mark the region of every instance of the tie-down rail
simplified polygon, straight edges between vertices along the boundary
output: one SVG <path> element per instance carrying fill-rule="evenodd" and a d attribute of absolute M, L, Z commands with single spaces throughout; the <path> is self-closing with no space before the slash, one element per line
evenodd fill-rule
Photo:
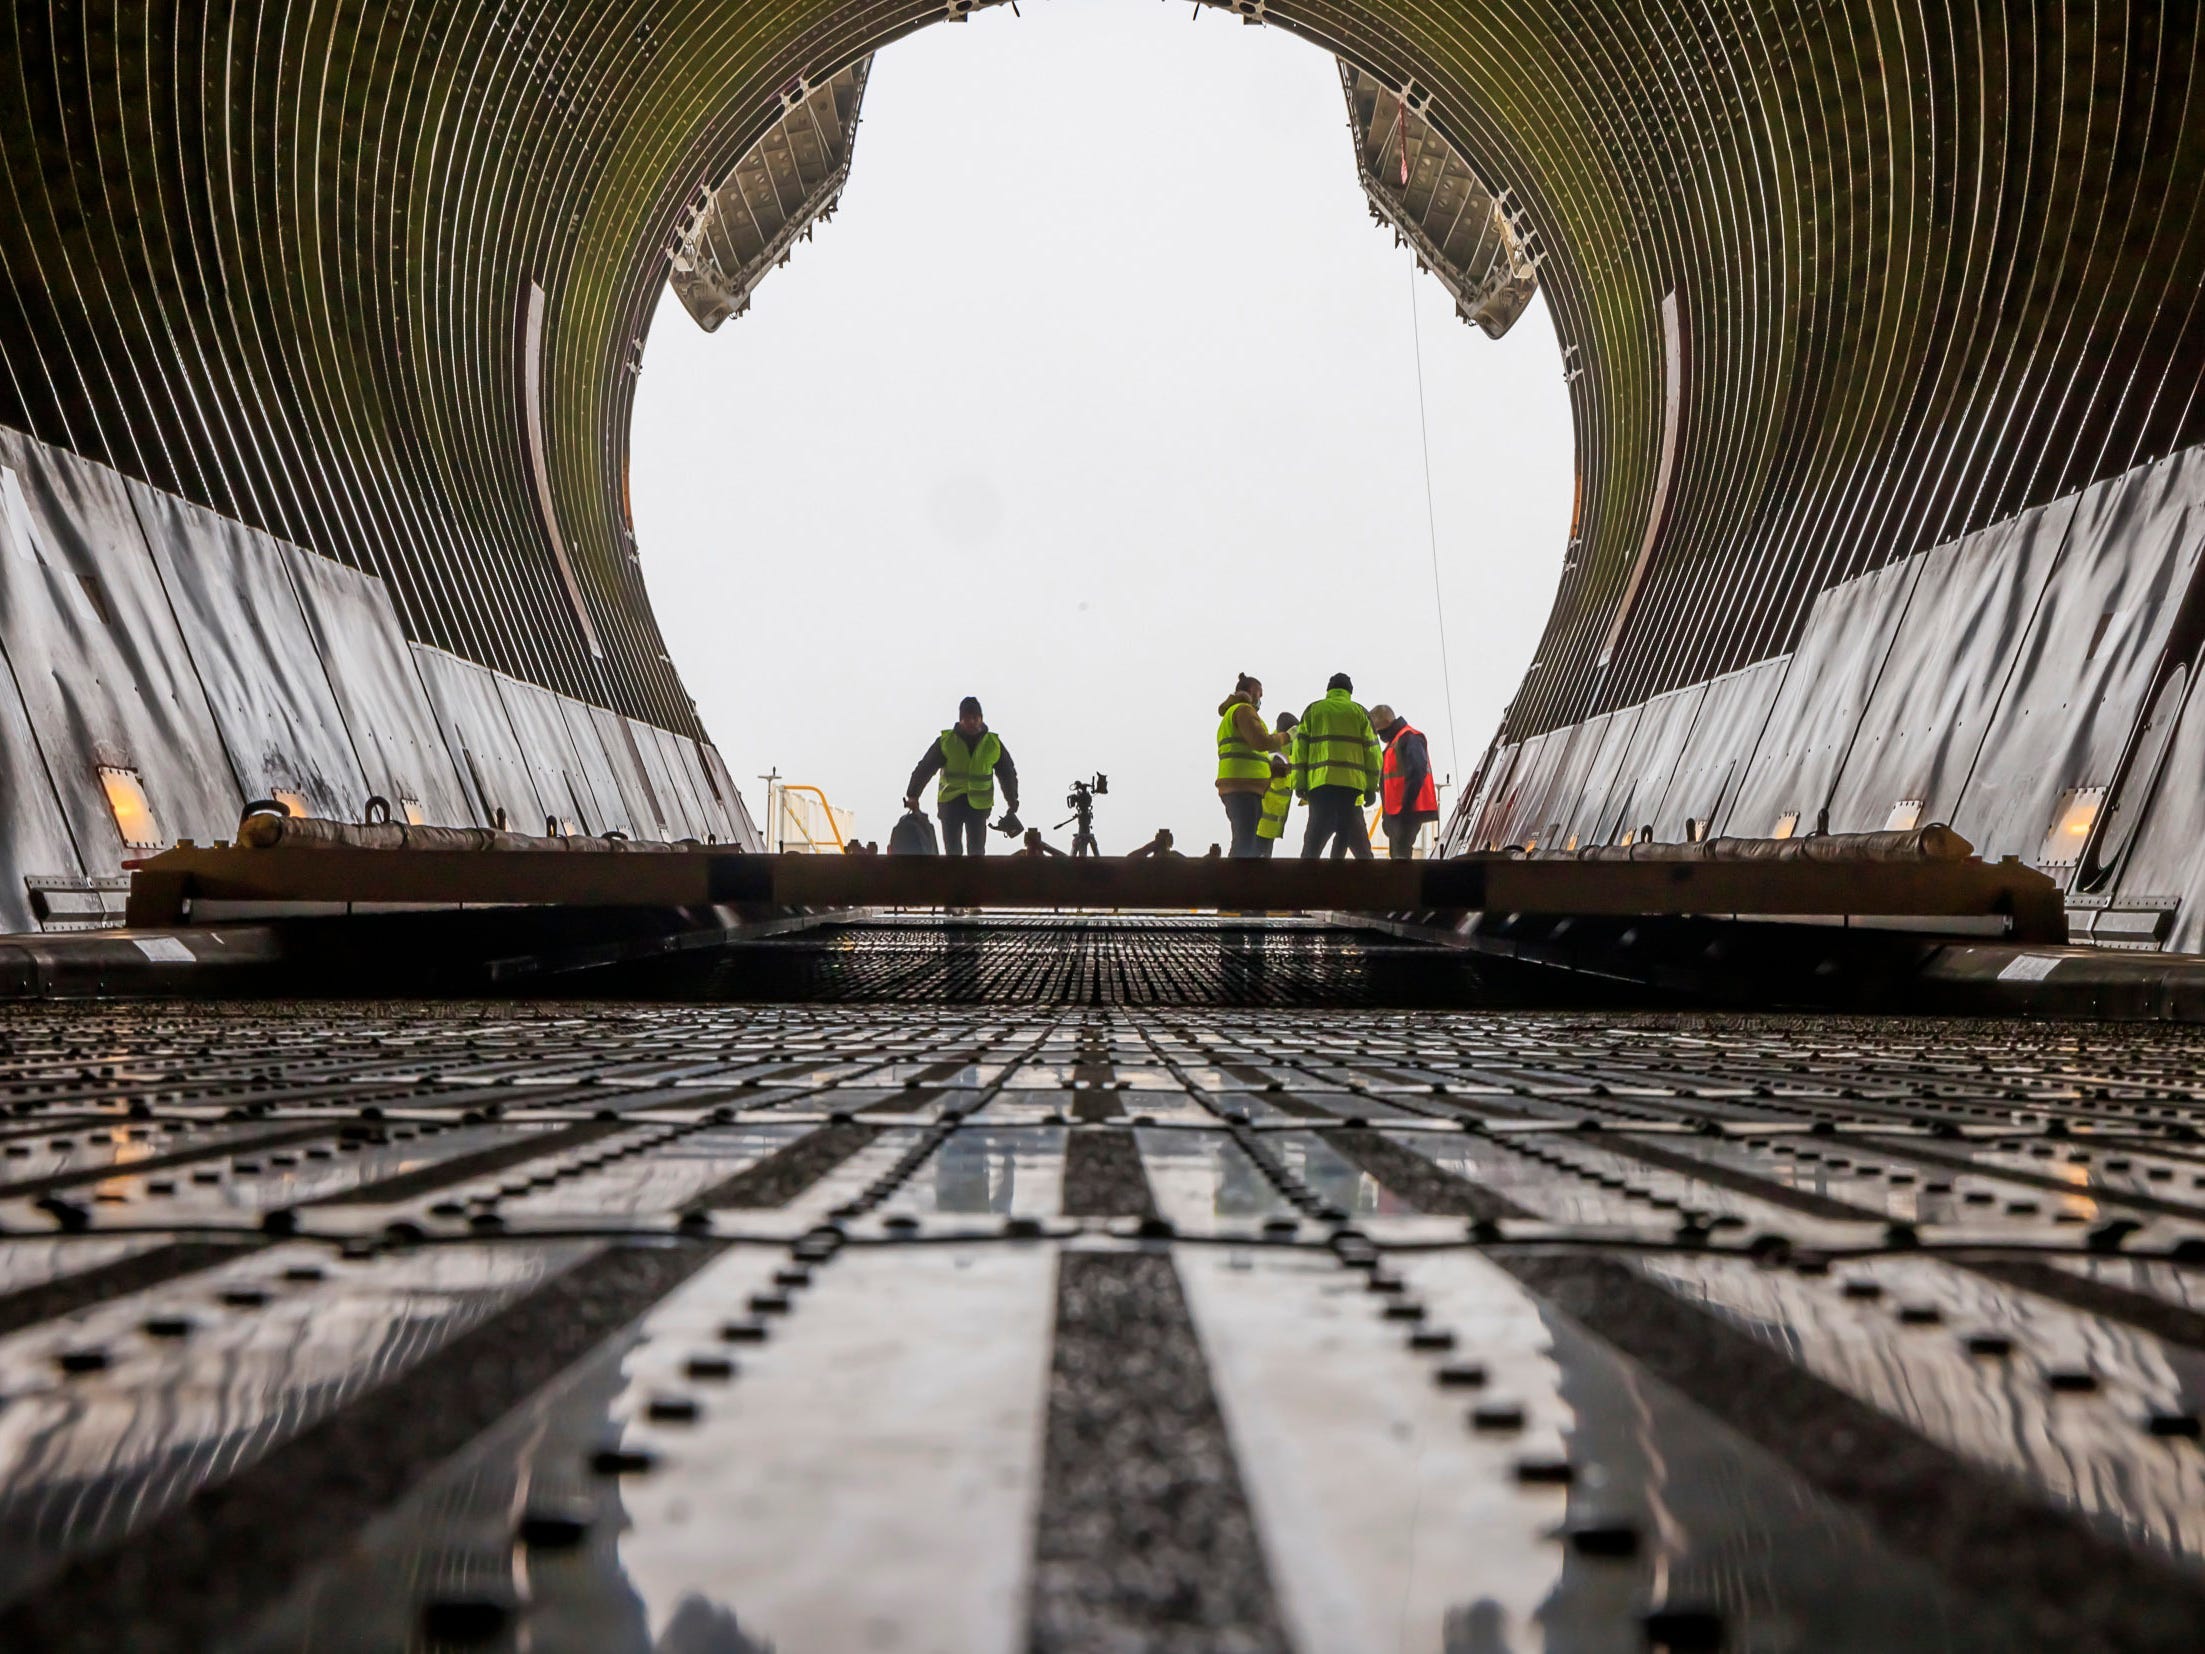
<path fill-rule="evenodd" d="M 2066 940 L 2062 894 L 2050 879 L 2018 862 L 1960 859 L 1587 859 L 1481 855 L 1429 861 L 1374 861 L 758 855 L 713 848 L 378 848 L 285 842 L 266 848 L 179 846 L 135 869 L 128 911 L 131 926 L 161 928 L 199 921 L 338 910 L 510 906 L 790 909 L 987 908 L 1388 914 L 1493 913 L 1606 916 L 1700 916 L 1860 922 L 2036 943 Z"/>

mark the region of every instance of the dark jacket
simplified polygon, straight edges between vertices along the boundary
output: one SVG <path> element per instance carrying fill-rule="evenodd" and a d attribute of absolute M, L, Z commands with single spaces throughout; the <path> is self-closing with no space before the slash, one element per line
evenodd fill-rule
<path fill-rule="evenodd" d="M 1403 782 L 1402 797 L 1412 800 L 1417 797 L 1430 770 L 1428 743 L 1423 733 L 1406 726 L 1406 719 L 1398 719 L 1378 733 L 1394 758 L 1395 770 Z M 1422 811 L 1404 808 L 1395 819 L 1422 821 L 1437 821 L 1437 811 Z"/>
<path fill-rule="evenodd" d="M 912 775 L 904 796 L 918 798 L 927 782 L 945 767 L 938 736 L 929 746 Z M 1008 811 L 1014 814 L 1018 811 L 1019 787 L 1016 768 L 1007 746 L 1000 746 L 994 773 L 1001 786 L 1004 802 Z M 949 732 L 952 739 L 965 740 L 953 729 Z M 984 736 L 990 731 L 984 722 L 980 733 Z M 968 752 L 972 750 L 973 743 L 966 743 Z"/>

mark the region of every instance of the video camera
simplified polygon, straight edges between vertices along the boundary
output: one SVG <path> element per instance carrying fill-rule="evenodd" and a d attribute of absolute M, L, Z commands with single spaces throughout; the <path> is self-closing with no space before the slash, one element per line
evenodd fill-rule
<path fill-rule="evenodd" d="M 1076 858 L 1099 856 L 1099 849 L 1093 831 L 1094 797 L 1108 794 L 1108 783 L 1106 774 L 1098 772 L 1089 780 L 1077 780 L 1072 783 L 1066 802 L 1075 815 L 1066 822 L 1059 824 L 1059 828 L 1077 823 L 1071 855 Z"/>

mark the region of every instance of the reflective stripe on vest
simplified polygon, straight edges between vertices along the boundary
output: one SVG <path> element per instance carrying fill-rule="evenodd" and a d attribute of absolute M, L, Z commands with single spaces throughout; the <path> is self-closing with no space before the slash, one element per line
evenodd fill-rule
<path fill-rule="evenodd" d="M 1290 775 L 1276 775 L 1273 779 L 1263 798 L 1257 830 L 1260 839 L 1277 839 L 1282 837 L 1292 801 L 1292 783 Z"/>
<path fill-rule="evenodd" d="M 1271 772 L 1268 758 L 1251 747 L 1239 736 L 1235 727 L 1235 715 L 1239 709 L 1238 704 L 1227 708 L 1217 730 L 1217 780 L 1252 780 L 1268 778 Z"/>
<path fill-rule="evenodd" d="M 1344 692 L 1333 692 L 1309 706 L 1294 733 L 1293 781 L 1297 792 L 1328 786 L 1350 788 L 1362 795 L 1378 791 L 1382 758 L 1380 745 L 1363 708 Z"/>
<path fill-rule="evenodd" d="M 1405 778 L 1399 773 L 1396 755 L 1398 744 L 1404 736 L 1422 734 L 1404 722 L 1387 746 L 1384 761 L 1384 813 L 1392 817 L 1404 812 Z M 1413 813 L 1437 815 L 1436 788 L 1428 762 L 1415 800 L 1405 807 Z"/>
<path fill-rule="evenodd" d="M 994 798 L 994 768 L 1001 755 L 1001 743 L 992 731 L 985 733 L 976 747 L 969 747 L 953 728 L 941 732 L 939 748 L 944 760 L 937 787 L 937 806 L 958 799 L 985 812 L 992 809 Z"/>

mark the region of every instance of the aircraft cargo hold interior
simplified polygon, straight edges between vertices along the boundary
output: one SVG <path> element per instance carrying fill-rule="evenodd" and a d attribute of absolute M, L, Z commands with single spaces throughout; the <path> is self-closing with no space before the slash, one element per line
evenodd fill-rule
<path fill-rule="evenodd" d="M 1629 15 L 1581 0 L 1215 0 L 1143 12 L 1292 46 L 1320 69 L 1329 152 L 1409 289 L 1413 367 L 1338 352 L 1351 394 L 1289 393 L 1307 338 L 1263 337 L 1250 380 L 1402 463 L 1422 565 L 1351 548 L 1248 583 L 1246 615 L 1121 571 L 1110 631 L 1068 585 L 1022 721 L 879 696 L 898 671 L 963 671 L 995 641 L 969 594 L 1040 566 L 896 546 L 940 591 L 916 606 L 828 533 L 753 534 L 764 495 L 825 525 L 891 466 L 986 445 L 944 413 L 869 449 L 834 410 L 899 395 L 820 360 L 815 385 L 726 383 L 841 467 L 831 490 L 712 457 L 715 661 L 659 626 L 692 605 L 638 525 L 633 463 L 647 341 L 753 330 L 886 142 L 901 50 L 1015 21 L 980 0 L 680 0 L 200 8 L 16 7 L 0 153 L 0 893 L 0 1650 L 592 1654 L 2186 1652 L 2205 1640 L 2205 395 L 2205 41 L 2196 7 L 1654 0 Z M 1398 644 L 1450 590 L 1433 486 L 1492 458 L 1433 437 L 1419 292 L 1479 351 L 1551 326 L 1571 468 L 1552 605 L 1460 742 L 1443 622 L 1430 711 L 1312 658 L 1270 696 L 1252 675 L 1283 603 Z M 1233 473 L 1275 430 L 1212 428 L 1147 366 L 1126 376 L 1193 476 Z M 1067 688 L 1129 709 L 1126 743 L 1062 791 L 1044 729 Z M 917 258 L 863 271 L 873 287 L 1057 303 Z M 1182 769 L 1208 830 L 1135 814 L 1136 767 Z M 1105 336 L 1133 282 L 1082 244 L 1094 293 L 1050 325 Z M 829 774 L 880 725 L 901 760 L 858 801 Z M 1114 120 L 1168 125 L 1172 97 L 1094 70 Z M 1250 154 L 1185 144 L 1198 197 L 1254 177 Z M 1219 682 L 1183 707 L 1156 687 L 1212 634 Z M 1140 300 L 1227 316 L 1252 299 L 1188 286 Z M 1091 460 L 1097 497 L 1181 486 Z M 1071 29 L 1132 0 L 1027 0 Z"/>

